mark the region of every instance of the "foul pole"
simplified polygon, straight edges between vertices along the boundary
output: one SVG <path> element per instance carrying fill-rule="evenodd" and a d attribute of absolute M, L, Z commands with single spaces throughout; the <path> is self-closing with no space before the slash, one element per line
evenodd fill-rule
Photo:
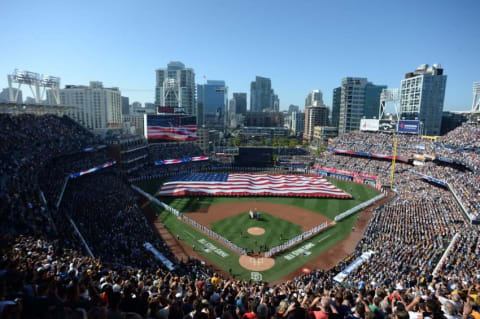
<path fill-rule="evenodd" d="M 397 139 L 396 137 L 394 138 L 393 153 L 392 159 L 391 176 L 390 188 L 392 191 L 393 187 L 394 176 L 395 168 L 395 164 L 397 148 Z"/>

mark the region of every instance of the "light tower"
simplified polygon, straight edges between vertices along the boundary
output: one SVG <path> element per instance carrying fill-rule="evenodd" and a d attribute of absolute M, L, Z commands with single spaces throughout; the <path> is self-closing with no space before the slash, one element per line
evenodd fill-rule
<path fill-rule="evenodd" d="M 400 90 L 397 88 L 393 88 L 389 89 L 383 89 L 380 96 L 379 121 L 380 120 L 382 119 L 386 109 L 386 103 L 389 102 L 393 102 L 394 104 L 395 112 L 397 116 L 398 114 L 398 105 L 400 102 Z"/>
<path fill-rule="evenodd" d="M 473 113 L 476 112 L 480 112 L 480 82 L 474 82 L 473 85 L 473 97 L 472 108 L 471 112 Z"/>
<path fill-rule="evenodd" d="M 10 102 L 17 102 L 18 94 L 23 83 L 24 84 L 28 85 L 35 100 L 36 104 L 41 104 L 45 94 L 46 89 L 50 88 L 56 103 L 56 105 L 60 105 L 60 96 L 59 92 L 60 86 L 60 78 L 58 77 L 50 76 L 28 71 L 23 71 L 15 69 L 13 74 L 7 75 L 9 87 L 9 96 Z M 13 83 L 17 83 L 18 85 L 16 93 L 14 95 L 13 88 Z"/>

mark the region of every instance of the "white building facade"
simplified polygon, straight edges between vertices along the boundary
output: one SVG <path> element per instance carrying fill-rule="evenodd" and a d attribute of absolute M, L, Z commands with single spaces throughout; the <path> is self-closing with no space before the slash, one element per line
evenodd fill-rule
<path fill-rule="evenodd" d="M 120 90 L 117 88 L 104 88 L 102 82 L 95 81 L 91 81 L 89 86 L 68 85 L 63 89 L 60 90 L 60 97 L 61 105 L 71 106 L 75 107 L 65 113 L 70 117 L 87 128 L 93 130 L 101 130 L 111 128 L 122 128 L 122 99 Z M 48 90 L 47 97 L 49 103 L 53 103 L 53 94 Z"/>
<path fill-rule="evenodd" d="M 195 74 L 193 69 L 189 68 L 185 68 L 185 64 L 175 61 L 168 64 L 167 68 L 161 68 L 156 70 L 155 104 L 158 107 L 169 107 L 176 108 L 180 111 L 183 111 L 187 114 L 197 116 L 195 94 Z"/>

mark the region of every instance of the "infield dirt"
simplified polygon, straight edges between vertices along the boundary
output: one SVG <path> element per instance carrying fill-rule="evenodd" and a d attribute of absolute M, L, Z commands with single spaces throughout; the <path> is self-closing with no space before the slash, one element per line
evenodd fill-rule
<path fill-rule="evenodd" d="M 187 213 L 188 217 L 209 228 L 211 223 L 217 221 L 225 219 L 243 213 L 247 213 L 251 210 L 256 210 L 259 212 L 264 212 L 302 227 L 302 231 L 306 231 L 311 229 L 316 226 L 321 224 L 326 221 L 331 222 L 331 220 L 322 215 L 299 207 L 287 205 L 264 202 L 233 202 L 227 203 L 217 204 L 202 208 L 196 211 Z"/>

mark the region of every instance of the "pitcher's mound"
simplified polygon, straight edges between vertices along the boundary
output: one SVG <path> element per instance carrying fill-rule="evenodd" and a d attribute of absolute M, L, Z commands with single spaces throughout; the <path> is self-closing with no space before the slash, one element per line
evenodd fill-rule
<path fill-rule="evenodd" d="M 274 258 L 258 257 L 259 258 L 243 255 L 239 257 L 239 262 L 242 267 L 248 270 L 255 271 L 264 271 L 269 269 L 273 267 L 275 263 Z"/>
<path fill-rule="evenodd" d="M 252 227 L 248 228 L 247 232 L 252 235 L 263 235 L 265 233 L 265 229 L 258 227 Z"/>

